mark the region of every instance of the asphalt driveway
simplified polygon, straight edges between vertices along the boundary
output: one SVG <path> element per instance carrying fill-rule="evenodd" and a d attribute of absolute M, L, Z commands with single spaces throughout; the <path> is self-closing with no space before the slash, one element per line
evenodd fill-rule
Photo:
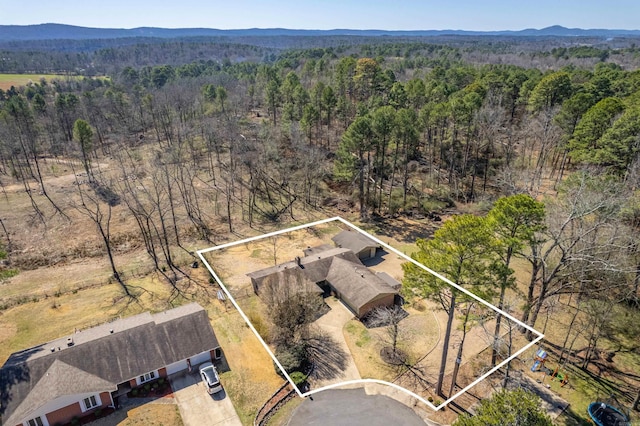
<path fill-rule="evenodd" d="M 202 381 L 197 373 L 177 375 L 169 378 L 174 393 L 174 397 L 178 407 L 185 426 L 243 426 L 233 406 L 231 401 L 226 395 L 224 390 L 213 395 L 208 394 Z"/>
<path fill-rule="evenodd" d="M 327 425 L 336 426 L 385 426 L 392 425 L 415 426 L 424 426 L 425 422 L 409 408 L 396 400 L 382 395 L 366 395 L 364 388 L 352 389 L 326 390 L 313 395 L 312 399 L 308 397 L 293 413 L 287 426 L 323 426 Z"/>

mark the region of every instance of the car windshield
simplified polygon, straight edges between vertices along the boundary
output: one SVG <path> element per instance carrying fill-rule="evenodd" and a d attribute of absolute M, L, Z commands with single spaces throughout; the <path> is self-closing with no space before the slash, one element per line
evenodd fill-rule
<path fill-rule="evenodd" d="M 218 380 L 216 373 L 213 367 L 208 367 L 210 368 L 206 368 L 201 371 L 202 373 L 206 378 L 207 382 L 211 385 L 215 384 L 219 381 Z"/>

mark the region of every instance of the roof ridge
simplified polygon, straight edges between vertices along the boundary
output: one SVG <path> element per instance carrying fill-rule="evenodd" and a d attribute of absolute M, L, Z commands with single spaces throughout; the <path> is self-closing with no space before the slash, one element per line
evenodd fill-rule
<path fill-rule="evenodd" d="M 5 420 L 6 425 L 13 424 L 21 418 L 27 417 L 28 413 L 32 412 L 50 401 L 66 395 L 96 392 L 116 389 L 118 385 L 104 379 L 56 358 L 53 361 L 37 383 L 33 387 L 27 396 L 16 408 L 10 417 Z M 40 397 L 43 393 L 47 394 L 48 398 L 44 400 Z"/>

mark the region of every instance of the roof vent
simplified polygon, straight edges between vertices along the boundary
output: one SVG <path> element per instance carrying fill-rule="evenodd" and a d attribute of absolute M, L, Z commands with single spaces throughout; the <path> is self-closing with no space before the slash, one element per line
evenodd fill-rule
<path fill-rule="evenodd" d="M 110 329 L 110 334 L 113 334 L 114 330 L 112 329 Z"/>
<path fill-rule="evenodd" d="M 70 347 L 74 345 L 74 342 L 72 337 L 68 337 L 67 340 L 67 346 Z"/>
<path fill-rule="evenodd" d="M 50 350 L 51 352 L 55 352 L 55 347 L 51 347 Z"/>

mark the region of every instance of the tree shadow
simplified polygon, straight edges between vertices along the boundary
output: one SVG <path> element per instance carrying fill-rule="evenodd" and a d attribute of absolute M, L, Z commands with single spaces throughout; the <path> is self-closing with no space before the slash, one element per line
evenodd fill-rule
<path fill-rule="evenodd" d="M 375 233 L 380 236 L 391 237 L 403 243 L 414 243 L 419 238 L 428 239 L 439 226 L 436 222 L 428 219 L 413 223 L 409 227 L 404 221 L 398 220 L 387 220 L 383 218 L 375 218 L 369 223 L 375 227 Z"/>
<path fill-rule="evenodd" d="M 313 366 L 310 375 L 311 379 L 322 380 L 326 380 L 340 377 L 347 366 L 348 355 L 342 348 L 339 343 L 326 333 L 319 333 L 308 339 L 307 344 L 307 351 L 308 357 Z"/>

